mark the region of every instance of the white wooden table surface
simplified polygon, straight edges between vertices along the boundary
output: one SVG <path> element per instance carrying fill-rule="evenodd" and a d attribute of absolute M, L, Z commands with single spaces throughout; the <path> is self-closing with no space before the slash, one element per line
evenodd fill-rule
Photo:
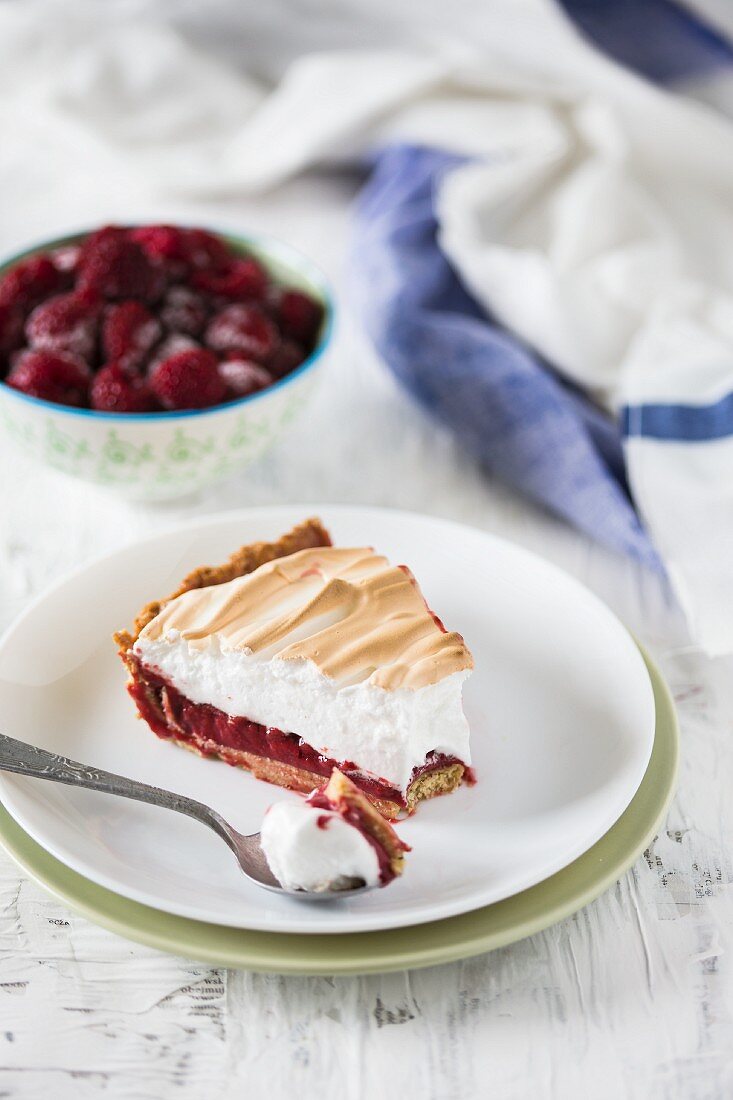
<path fill-rule="evenodd" d="M 648 646 L 672 685 L 682 724 L 682 778 L 669 820 L 646 854 L 612 890 L 577 915 L 522 943 L 453 965 L 380 977 L 300 979 L 227 971 L 134 945 L 85 921 L 46 894 L 0 852 L 0 1097 L 200 1098 L 337 1096 L 345 1100 L 389 1094 L 432 1100 L 481 1097 L 632 1098 L 636 1100 L 713 1100 L 733 1096 L 732 864 L 733 661 L 707 661 L 691 645 L 661 583 L 504 491 L 398 391 L 346 319 L 342 318 L 337 351 L 313 410 L 293 426 L 289 438 L 252 469 L 192 504 L 149 507 L 129 505 L 31 465 L 0 438 L 0 626 L 5 626 L 35 592 L 96 553 L 197 515 L 240 506 L 317 500 L 395 506 L 455 518 L 510 537 L 552 559 L 584 581 L 612 606 Z M 260 203 L 192 212 L 203 221 L 226 217 L 289 237 L 339 276 L 349 182 L 305 180 Z M 27 233 L 54 231 L 45 211 Z M 87 218 L 130 213 L 101 208 Z"/>

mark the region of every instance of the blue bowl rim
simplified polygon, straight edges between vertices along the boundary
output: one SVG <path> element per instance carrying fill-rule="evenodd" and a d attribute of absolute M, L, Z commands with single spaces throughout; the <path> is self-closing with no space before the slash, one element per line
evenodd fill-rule
<path fill-rule="evenodd" d="M 196 225 L 218 236 L 233 240 L 266 258 L 280 259 L 284 266 L 289 266 L 298 271 L 317 290 L 325 308 L 325 312 L 318 344 L 307 358 L 292 372 L 260 391 L 223 404 L 200 409 L 144 413 L 127 413 L 107 412 L 59 404 L 25 394 L 0 380 L 0 392 L 29 405 L 68 416 L 99 421 L 122 423 L 137 422 L 150 423 L 159 421 L 169 423 L 199 417 L 212 416 L 237 409 L 273 394 L 315 367 L 329 346 L 333 335 L 335 307 L 332 291 L 325 275 L 306 255 L 287 242 L 266 234 L 244 234 L 232 229 Z M 93 227 L 68 233 L 61 237 L 42 241 L 24 248 L 1 262 L 0 267 L 2 271 L 30 256 L 43 251 L 74 244 L 93 231 Z M 185 228 L 195 228 L 182 222 L 169 223 Z"/>

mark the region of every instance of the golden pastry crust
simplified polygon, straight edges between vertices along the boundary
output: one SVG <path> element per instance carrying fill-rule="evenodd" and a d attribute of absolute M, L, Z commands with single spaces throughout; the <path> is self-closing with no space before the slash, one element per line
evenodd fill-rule
<path fill-rule="evenodd" d="M 256 778 L 280 787 L 309 795 L 313 790 L 322 786 L 324 781 L 323 775 L 293 766 L 277 760 L 241 750 L 229 748 L 210 740 L 201 747 L 194 745 L 190 742 L 172 737 L 171 742 L 205 758 L 215 758 L 248 771 Z M 375 809 L 381 821 L 396 820 L 405 814 L 404 807 L 394 801 L 364 795 Z"/>
<path fill-rule="evenodd" d="M 396 877 L 402 873 L 404 865 L 404 852 L 411 850 L 398 836 L 382 814 L 356 786 L 353 782 L 338 769 L 334 769 L 329 781 L 323 790 L 323 794 L 332 802 L 337 812 L 355 811 L 358 816 L 360 827 L 376 841 L 385 851 L 389 859 L 391 871 Z"/>
<path fill-rule="evenodd" d="M 417 776 L 410 785 L 406 794 L 406 798 L 409 812 L 413 813 L 418 802 L 452 792 L 460 786 L 467 770 L 462 763 L 456 762 L 442 767 L 425 772 Z"/>
<path fill-rule="evenodd" d="M 314 517 L 306 520 L 274 542 L 259 542 L 244 546 L 236 551 L 223 563 L 217 566 L 202 566 L 194 570 L 183 579 L 177 589 L 164 599 L 148 603 L 141 611 L 135 620 L 132 631 L 122 630 L 112 635 L 123 655 L 132 647 L 146 625 L 156 617 L 164 605 L 187 591 L 224 583 L 252 572 L 267 562 L 310 548 L 332 545 L 330 535 L 318 518 Z"/>

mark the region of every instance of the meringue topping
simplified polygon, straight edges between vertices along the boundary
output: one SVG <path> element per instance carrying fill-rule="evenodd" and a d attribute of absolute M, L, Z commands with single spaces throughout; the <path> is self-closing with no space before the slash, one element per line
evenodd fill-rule
<path fill-rule="evenodd" d="M 277 801 L 268 809 L 261 827 L 261 845 L 271 870 L 280 883 L 288 889 L 320 892 L 330 890 L 347 890 L 356 885 L 378 886 L 380 882 L 380 867 L 376 850 L 364 834 L 350 822 L 333 810 L 316 810 L 304 801 Z"/>
<path fill-rule="evenodd" d="M 473 660 L 460 634 L 443 631 L 429 610 L 414 579 L 406 569 L 392 566 L 370 548 L 314 547 L 266 563 L 248 575 L 217 585 L 188 591 L 168 602 L 142 631 L 140 641 L 165 641 L 168 636 L 185 640 L 191 649 L 205 650 L 215 639 L 223 651 L 238 650 L 261 659 L 308 660 L 341 686 L 366 682 L 390 690 L 405 688 L 414 690 L 436 683 L 452 673 L 473 668 Z"/>

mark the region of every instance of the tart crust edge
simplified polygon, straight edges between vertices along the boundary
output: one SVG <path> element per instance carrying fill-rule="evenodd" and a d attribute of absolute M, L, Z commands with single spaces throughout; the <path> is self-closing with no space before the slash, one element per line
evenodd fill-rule
<path fill-rule="evenodd" d="M 352 781 L 335 767 L 328 782 L 322 789 L 323 793 L 334 805 L 337 810 L 352 810 L 359 816 L 361 828 L 377 842 L 386 853 L 392 874 L 396 877 L 402 874 L 404 863 L 404 853 L 411 850 L 409 845 L 402 841 L 385 818 L 384 811 L 376 802 L 360 791 Z"/>

